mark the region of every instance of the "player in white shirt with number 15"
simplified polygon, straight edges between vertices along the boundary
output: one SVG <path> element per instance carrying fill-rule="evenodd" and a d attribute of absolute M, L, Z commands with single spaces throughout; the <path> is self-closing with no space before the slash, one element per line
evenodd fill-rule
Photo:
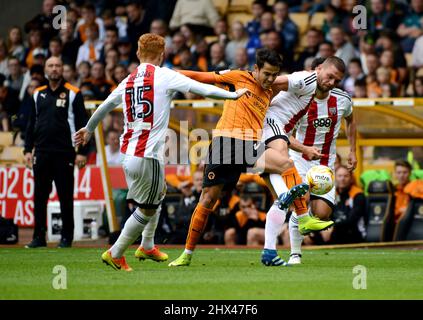
<path fill-rule="evenodd" d="M 171 101 L 175 91 L 190 92 L 207 97 L 225 99 L 237 99 L 246 93 L 247 89 L 240 89 L 235 92 L 231 92 L 209 85 L 200 83 L 167 68 L 160 68 L 164 58 L 165 44 L 163 37 L 153 34 L 144 34 L 139 38 L 137 55 L 141 63 L 135 71 L 122 81 L 119 85 L 98 108 L 84 127 L 75 134 L 75 141 L 76 145 L 87 143 L 96 127 L 106 114 L 122 103 L 124 116 L 124 132 L 121 137 L 121 152 L 123 156 L 123 167 L 129 191 L 127 198 L 133 200 L 136 204 L 137 208 L 128 219 L 116 243 L 108 250 L 102 254 L 102 261 L 117 270 L 133 271 L 127 264 L 123 252 L 142 234 L 144 239 L 134 255 L 140 259 L 150 259 L 158 261 L 165 261 L 168 257 L 154 246 L 154 233 L 159 219 L 160 207 L 166 191 L 164 172 L 164 151 L 166 132 L 168 127 Z"/>

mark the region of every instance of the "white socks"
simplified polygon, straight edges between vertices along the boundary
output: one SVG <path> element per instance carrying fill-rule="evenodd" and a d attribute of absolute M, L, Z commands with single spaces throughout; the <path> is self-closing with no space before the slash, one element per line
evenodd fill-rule
<path fill-rule="evenodd" d="M 267 249 L 276 250 L 277 242 L 279 234 L 280 235 L 282 228 L 286 215 L 286 211 L 279 209 L 276 203 L 274 203 L 267 213 L 265 227 L 265 241 L 264 248 Z"/>
<path fill-rule="evenodd" d="M 161 206 L 159 206 L 156 211 L 156 212 L 151 218 L 149 222 L 145 227 L 143 232 L 142 233 L 142 238 L 141 247 L 148 251 L 154 248 L 154 238 L 156 229 L 159 221 L 161 209 Z"/>
<path fill-rule="evenodd" d="M 279 174 L 269 174 L 269 176 L 270 182 L 274 189 L 278 197 L 283 193 L 287 192 L 289 190 L 286 185 L 281 175 Z"/>
<path fill-rule="evenodd" d="M 113 258 L 121 258 L 124 252 L 138 237 L 143 231 L 145 227 L 148 223 L 152 217 L 144 215 L 138 207 L 128 219 L 118 239 L 115 243 L 110 250 Z"/>
<path fill-rule="evenodd" d="M 304 238 L 300 233 L 298 229 L 298 218 L 295 212 L 293 212 L 290 218 L 289 223 L 290 247 L 291 245 L 291 255 L 294 254 L 301 254 L 301 245 Z"/>

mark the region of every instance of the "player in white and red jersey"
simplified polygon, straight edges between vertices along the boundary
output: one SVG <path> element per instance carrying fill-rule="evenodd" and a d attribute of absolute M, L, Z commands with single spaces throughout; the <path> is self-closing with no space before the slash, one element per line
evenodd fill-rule
<path fill-rule="evenodd" d="M 235 92 L 230 92 L 211 85 L 202 84 L 172 70 L 160 67 L 164 57 L 164 39 L 158 35 L 150 34 L 144 34 L 139 38 L 137 55 L 141 63 L 135 71 L 122 81 L 119 85 L 98 108 L 87 123 L 86 127 L 78 131 L 75 135 L 75 141 L 77 145 L 87 143 L 96 127 L 106 114 L 122 103 L 124 116 L 124 132 L 121 138 L 121 152 L 123 156 L 123 167 L 128 187 L 128 194 L 127 198 L 136 203 L 137 208 L 128 219 L 116 243 L 108 250 L 102 254 L 102 261 L 117 270 L 122 269 L 128 271 L 133 271 L 126 262 L 123 252 L 142 234 L 143 238 L 141 245 L 136 251 L 135 256 L 140 259 L 152 259 L 158 261 L 165 261 L 168 257 L 154 246 L 154 234 L 160 214 L 160 206 L 166 191 L 164 172 L 164 150 L 166 131 L 168 127 L 171 102 L 173 95 L 176 91 L 184 92 L 190 92 L 208 97 L 226 99 L 236 99 L 246 93 L 247 89 L 240 89 Z"/>
<path fill-rule="evenodd" d="M 273 99 L 266 115 L 264 126 L 263 140 L 268 147 L 279 151 L 282 157 L 288 157 L 288 149 L 292 132 L 297 123 L 307 112 L 315 96 L 333 89 L 343 78 L 345 71 L 345 65 L 342 60 L 336 57 L 329 57 L 312 72 L 301 71 L 285 76 L 280 76 L 275 82 L 274 91 L 279 92 Z M 324 221 L 309 215 L 305 195 L 308 190 L 308 185 L 303 182 L 295 166 L 285 171 L 282 175 L 271 174 L 265 179 L 271 191 L 278 199 L 269 210 L 267 214 L 265 233 L 265 243 L 262 255 L 262 263 L 268 266 L 284 265 L 276 250 L 277 239 L 285 219 L 287 209 L 293 204 L 298 215 L 298 219 L 300 232 L 304 234 L 325 229 L 333 225 L 333 221 Z M 308 146 L 303 151 L 311 159 L 318 159 L 325 156 L 316 147 Z"/>
<path fill-rule="evenodd" d="M 294 162 L 300 176 L 304 181 L 307 172 L 310 168 L 316 165 L 324 165 L 330 167 L 335 173 L 336 147 L 336 140 L 340 130 L 342 119 L 344 118 L 346 122 L 346 128 L 347 138 L 350 144 L 350 152 L 348 158 L 347 168 L 352 171 L 357 164 L 356 149 L 356 126 L 353 116 L 352 101 L 350 96 L 345 91 L 335 88 L 327 92 L 317 92 L 307 112 L 296 125 L 296 133 L 295 138 L 291 136 L 290 139 L 291 144 L 289 153 L 290 157 Z M 310 192 L 310 200 L 309 207 L 312 214 L 323 220 L 328 220 L 332 214 L 335 203 L 335 186 L 326 195 L 315 195 Z M 301 245 L 303 238 L 298 229 L 298 220 L 296 214 L 292 213 L 289 223 L 289 228 L 291 248 L 291 254 L 288 264 L 301 264 Z M 319 159 L 309 159 L 304 151 L 311 147 L 316 148 L 323 156 Z M 312 65 L 317 65 L 323 61 L 316 59 Z"/>

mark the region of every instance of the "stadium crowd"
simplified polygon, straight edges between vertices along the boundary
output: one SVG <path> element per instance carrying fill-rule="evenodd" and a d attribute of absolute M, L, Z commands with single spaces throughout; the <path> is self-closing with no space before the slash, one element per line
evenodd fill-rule
<path fill-rule="evenodd" d="M 175 70 L 213 71 L 228 69 L 251 69 L 257 48 L 265 47 L 276 50 L 283 56 L 285 73 L 311 68 L 311 63 L 315 57 L 339 56 L 346 63 L 348 74 L 341 84 L 342 88 L 356 98 L 399 97 L 410 96 L 423 98 L 423 0 L 399 0 L 387 2 L 382 0 L 360 1 L 321 0 L 251 1 L 251 18 L 246 23 L 229 19 L 215 8 L 212 0 L 198 0 L 194 7 L 190 0 L 145 0 L 141 1 L 119 0 L 66 1 L 44 0 L 40 13 L 22 25 L 11 26 L 5 39 L 0 39 L 0 131 L 14 131 L 17 146 L 23 141 L 30 108 L 29 101 L 35 88 L 45 84 L 44 63 L 49 56 L 60 57 L 64 63 L 64 79 L 73 85 L 79 87 L 85 100 L 103 100 L 137 65 L 136 51 L 138 36 L 148 32 L 162 35 L 166 41 L 166 55 L 164 65 Z M 235 192 L 226 195 L 220 199 L 218 212 L 209 222 L 202 243 L 234 243 L 261 244 L 264 238 L 264 212 L 272 198 L 259 183 L 252 187 L 242 181 Z M 171 192 L 182 194 L 172 213 L 169 206 L 165 205 L 159 234 L 168 242 L 184 243 L 192 211 L 199 198 L 202 173 L 200 169 L 184 181 L 167 177 Z M 353 212 L 342 212 L 332 234 L 323 234 L 319 239 L 310 237 L 309 243 L 362 241 L 364 235 L 360 224 L 366 218 L 357 214 L 366 210 L 358 209 Z M 106 151 L 111 164 L 119 164 L 118 137 L 123 128 L 122 115 L 117 113 L 109 116 L 104 123 L 108 146 Z M 346 209 L 345 201 L 352 187 L 355 194 L 364 197 L 363 192 L 353 185 L 353 178 L 341 166 L 336 173 L 336 179 L 339 183 L 339 206 Z M 311 20 L 314 14 L 325 14 L 321 25 L 304 28 L 294 22 L 289 15 L 299 12 L 308 13 Z M 355 29 L 353 7 L 361 3 L 367 7 L 367 28 L 363 30 Z M 53 29 L 53 7 L 60 4 L 66 7 L 66 29 Z M 338 239 L 336 231 L 340 228 L 351 228 L 351 239 Z M 178 99 L 196 99 L 191 93 Z M 89 163 L 95 163 L 95 151 Z M 405 184 L 399 177 L 401 191 Z M 281 243 L 287 241 L 282 232 Z M 362 206 L 362 200 L 353 205 Z M 405 196 L 401 201 L 406 205 Z"/>

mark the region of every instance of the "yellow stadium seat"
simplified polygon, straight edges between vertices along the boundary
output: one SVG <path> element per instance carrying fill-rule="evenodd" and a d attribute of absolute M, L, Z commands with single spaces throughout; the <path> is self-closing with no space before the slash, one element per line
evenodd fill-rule
<path fill-rule="evenodd" d="M 218 11 L 220 15 L 224 16 L 226 13 L 228 9 L 229 4 L 229 0 L 212 0 L 212 1 L 214 5 Z"/>
<path fill-rule="evenodd" d="M 230 4 L 228 9 L 229 9 L 230 12 L 251 12 L 251 5 L 252 1 L 250 0 L 231 0 Z"/>
<path fill-rule="evenodd" d="M 5 147 L 3 151 L 0 155 L 0 164 L 23 164 L 24 162 L 23 149 L 22 147 L 12 146 L 7 146 L 9 147 Z"/>
<path fill-rule="evenodd" d="M 304 34 L 307 30 L 309 25 L 309 15 L 306 13 L 290 13 L 289 16 L 298 27 L 299 32 L 300 36 Z"/>
<path fill-rule="evenodd" d="M 315 12 L 311 18 L 310 23 L 310 27 L 314 27 L 320 29 L 321 29 L 324 23 L 324 22 L 326 15 L 325 13 L 321 12 Z"/>
<path fill-rule="evenodd" d="M 0 146 L 6 147 L 9 146 L 13 145 L 13 136 L 12 132 L 0 132 Z"/>
<path fill-rule="evenodd" d="M 253 18 L 252 14 L 243 12 L 231 12 L 230 14 L 229 12 L 227 19 L 229 27 L 230 26 L 232 26 L 233 22 L 238 21 L 240 21 L 245 26 L 247 23 L 248 22 L 252 20 Z"/>

